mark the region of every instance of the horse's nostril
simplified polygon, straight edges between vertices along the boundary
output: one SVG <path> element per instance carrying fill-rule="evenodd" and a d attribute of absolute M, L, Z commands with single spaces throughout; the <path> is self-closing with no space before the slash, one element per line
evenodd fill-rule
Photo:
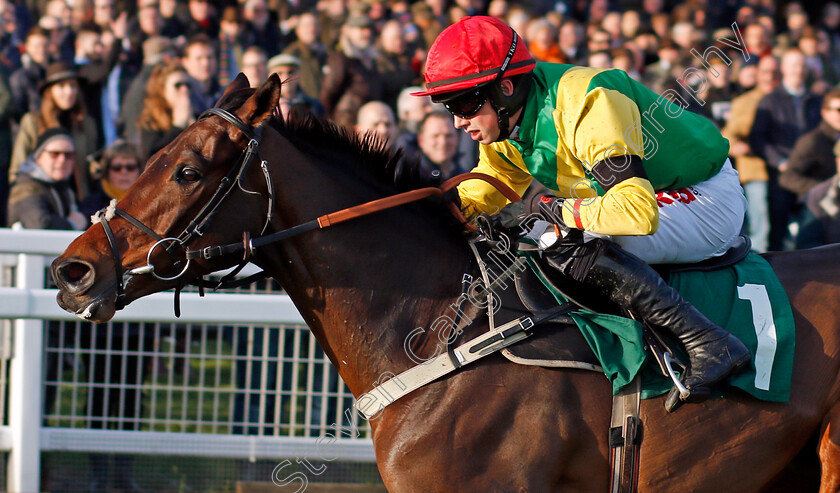
<path fill-rule="evenodd" d="M 56 276 L 56 282 L 59 286 L 71 292 L 78 293 L 82 292 L 88 288 L 93 284 L 94 275 L 92 266 L 86 262 L 69 260 L 60 264 L 55 270 Z"/>
<path fill-rule="evenodd" d="M 81 280 L 84 276 L 89 270 L 85 265 L 78 263 L 74 263 L 67 264 L 63 270 L 62 268 L 62 273 L 64 278 L 68 283 L 72 283 L 74 284 Z"/>

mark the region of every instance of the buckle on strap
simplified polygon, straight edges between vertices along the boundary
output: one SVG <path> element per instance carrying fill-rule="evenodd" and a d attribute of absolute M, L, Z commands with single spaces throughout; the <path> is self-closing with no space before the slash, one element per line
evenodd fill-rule
<path fill-rule="evenodd" d="M 201 250 L 201 254 L 202 258 L 208 260 L 212 258 L 213 257 L 212 253 L 213 247 L 207 246 Z"/>

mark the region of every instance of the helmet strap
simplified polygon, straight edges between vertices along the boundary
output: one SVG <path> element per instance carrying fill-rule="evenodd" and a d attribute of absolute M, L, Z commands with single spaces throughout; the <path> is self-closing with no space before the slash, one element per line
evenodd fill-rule
<path fill-rule="evenodd" d="M 512 131 L 515 126 L 511 126 L 511 118 L 519 109 L 523 107 L 531 86 L 532 80 L 532 73 L 525 73 L 514 87 L 512 94 L 510 96 L 506 96 L 503 91 L 500 83 L 495 83 L 488 89 L 488 98 L 491 105 L 497 113 L 500 134 L 495 141 L 498 142 L 508 139 Z"/>

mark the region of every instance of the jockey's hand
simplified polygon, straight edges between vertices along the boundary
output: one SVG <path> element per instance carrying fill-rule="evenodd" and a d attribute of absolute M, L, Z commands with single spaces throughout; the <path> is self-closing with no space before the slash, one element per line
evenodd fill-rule
<path fill-rule="evenodd" d="M 532 219 L 542 219 L 565 228 L 560 211 L 564 200 L 551 194 L 535 195 L 525 200 L 508 204 L 496 215 L 491 217 L 490 221 L 494 227 L 509 230 L 522 229 L 524 233 Z"/>

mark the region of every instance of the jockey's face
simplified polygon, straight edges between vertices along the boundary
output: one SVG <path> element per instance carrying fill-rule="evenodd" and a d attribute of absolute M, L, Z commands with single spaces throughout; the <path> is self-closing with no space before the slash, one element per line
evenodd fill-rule
<path fill-rule="evenodd" d="M 485 102 L 478 111 L 467 119 L 453 114 L 454 124 L 455 128 L 470 134 L 472 139 L 482 144 L 489 144 L 496 141 L 499 137 L 501 131 L 499 125 L 497 112 L 489 102 Z M 503 79 L 501 82 L 502 91 L 506 96 L 510 96 L 513 92 L 513 83 L 508 79 Z M 513 122 L 518 116 L 521 109 L 516 112 L 512 118 Z"/>
<path fill-rule="evenodd" d="M 489 103 L 485 103 L 478 112 L 469 118 L 463 118 L 453 115 L 454 123 L 455 128 L 462 130 L 470 135 L 472 139 L 482 144 L 489 144 L 495 141 L 499 136 L 500 131 L 497 114 L 493 107 Z"/>

